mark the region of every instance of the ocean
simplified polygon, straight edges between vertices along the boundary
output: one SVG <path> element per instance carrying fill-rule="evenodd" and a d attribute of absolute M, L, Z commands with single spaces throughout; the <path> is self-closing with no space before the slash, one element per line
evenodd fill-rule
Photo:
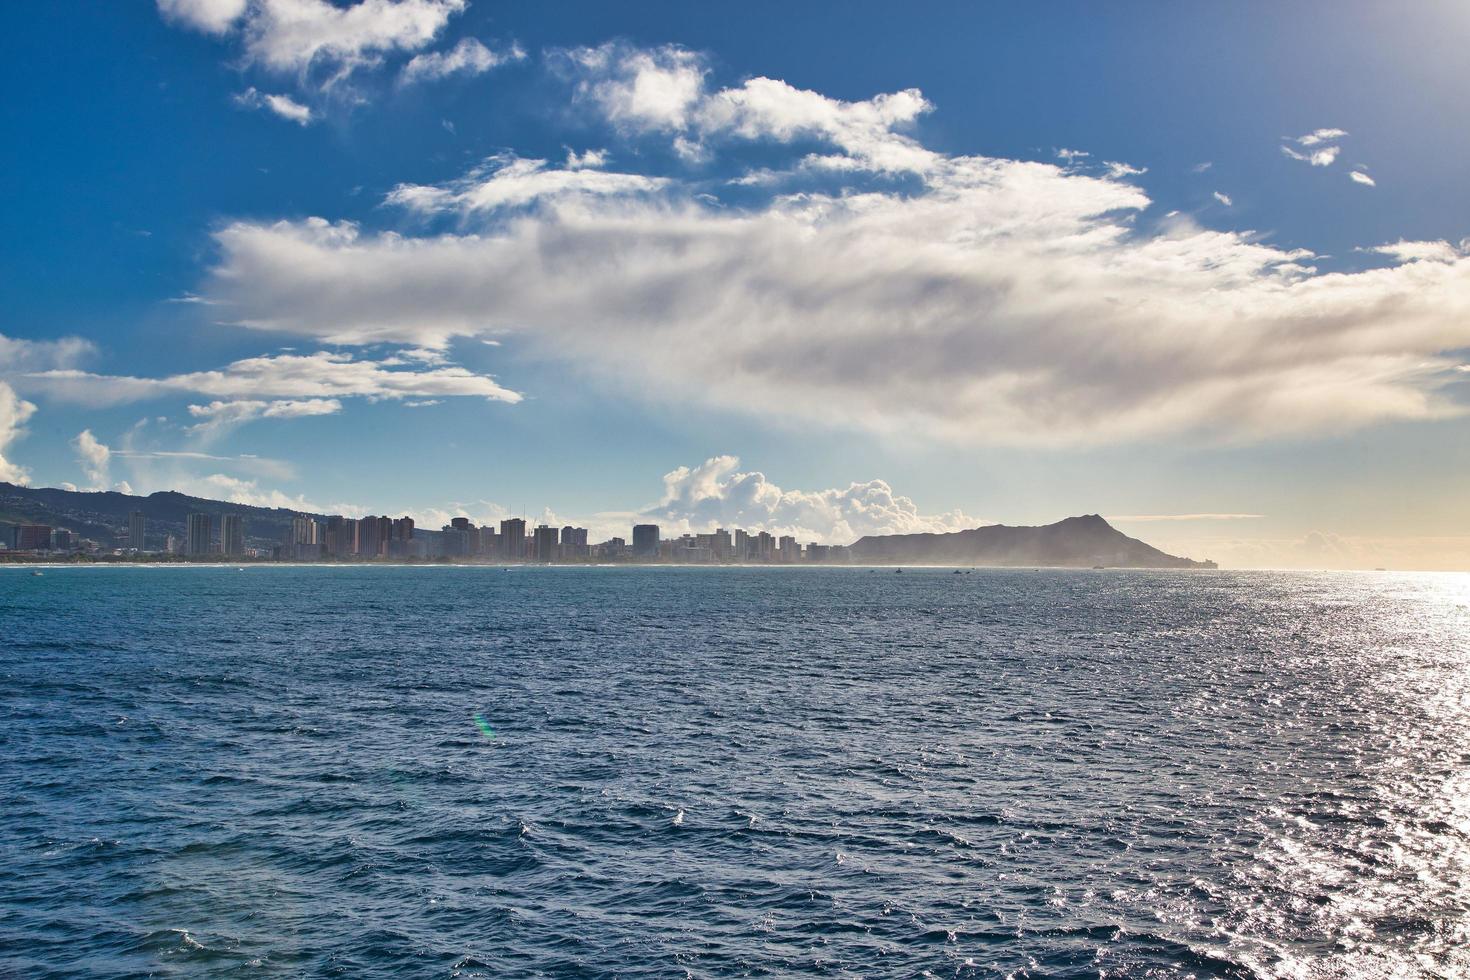
<path fill-rule="evenodd" d="M 1445 977 L 1470 975 L 1470 576 L 1400 574 L 812 568 L 158 567 L 0 569 L 0 977 Z"/>

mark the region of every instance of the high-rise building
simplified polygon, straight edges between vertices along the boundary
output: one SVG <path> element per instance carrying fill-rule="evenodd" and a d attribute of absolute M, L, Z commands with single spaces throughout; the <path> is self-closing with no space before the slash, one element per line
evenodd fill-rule
<path fill-rule="evenodd" d="M 321 551 L 323 556 L 336 558 L 348 556 L 355 553 L 356 521 L 339 515 L 328 516 L 324 529 L 321 532 Z"/>
<path fill-rule="evenodd" d="M 413 538 L 415 524 L 413 518 L 405 517 L 392 520 L 390 531 L 389 554 L 396 557 L 409 557 L 411 553 L 410 545 Z"/>
<path fill-rule="evenodd" d="M 130 513 L 128 521 L 128 548 L 139 552 L 145 549 L 146 527 L 146 519 L 143 513 L 136 510 Z"/>
<path fill-rule="evenodd" d="M 51 550 L 65 552 L 73 550 L 74 544 L 74 536 L 70 530 L 57 528 L 52 530 L 49 545 Z"/>
<path fill-rule="evenodd" d="M 326 552 L 325 535 L 322 524 L 314 519 L 305 515 L 298 515 L 293 518 L 289 554 L 293 559 L 305 561 L 319 560 Z"/>
<path fill-rule="evenodd" d="M 208 514 L 202 513 L 190 513 L 186 519 L 186 532 L 184 554 L 188 556 L 203 556 L 211 554 L 213 541 L 212 517 Z"/>
<path fill-rule="evenodd" d="M 515 518 L 511 518 L 500 521 L 501 554 L 508 559 L 522 559 L 526 557 L 526 523 L 523 519 Z"/>
<path fill-rule="evenodd" d="M 587 529 L 570 526 L 566 526 L 561 529 L 560 550 L 561 558 L 584 558 L 589 554 Z"/>
<path fill-rule="evenodd" d="M 634 525 L 632 530 L 633 552 L 636 557 L 657 557 L 659 553 L 659 541 L 660 529 L 658 525 L 648 524 Z"/>
<path fill-rule="evenodd" d="M 744 529 L 736 529 L 734 536 L 734 559 L 739 562 L 748 561 L 751 557 L 751 540 L 749 535 Z"/>
<path fill-rule="evenodd" d="M 318 538 L 320 531 L 319 524 L 313 519 L 304 515 L 296 515 L 292 521 L 292 545 L 306 545 L 318 543 Z"/>
<path fill-rule="evenodd" d="M 357 520 L 357 556 L 367 558 L 375 558 L 379 556 L 383 544 L 380 534 L 380 525 L 378 517 L 368 516 Z"/>
<path fill-rule="evenodd" d="M 49 548 L 51 543 L 52 530 L 51 526 L 43 525 L 20 524 L 15 526 L 14 535 L 14 549 L 19 550 L 45 550 Z"/>
<path fill-rule="evenodd" d="M 376 518 L 377 526 L 376 530 L 378 543 L 376 554 L 379 558 L 388 555 L 391 549 L 392 533 L 392 519 L 384 514 Z"/>
<path fill-rule="evenodd" d="M 226 514 L 221 517 L 221 551 L 226 556 L 242 556 L 245 550 L 244 523 L 243 516 L 238 514 Z"/>
<path fill-rule="evenodd" d="M 559 556 L 558 547 L 558 529 L 543 524 L 536 527 L 533 533 L 533 540 L 534 558 L 539 561 L 553 561 Z"/>
<path fill-rule="evenodd" d="M 761 531 L 754 537 L 753 542 L 757 559 L 761 561 L 772 561 L 775 557 L 776 539 L 766 531 Z"/>

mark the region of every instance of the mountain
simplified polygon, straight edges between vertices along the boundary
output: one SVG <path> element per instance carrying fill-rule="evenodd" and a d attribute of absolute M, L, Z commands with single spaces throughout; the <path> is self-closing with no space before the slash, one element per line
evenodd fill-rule
<path fill-rule="evenodd" d="M 224 514 L 243 515 L 247 543 L 254 546 L 278 544 L 287 539 L 293 517 L 304 512 L 265 508 L 194 497 L 172 491 L 158 492 L 144 497 L 114 492 L 83 492 L 52 488 L 28 488 L 0 481 L 0 522 L 44 524 L 68 529 L 107 548 L 125 545 L 129 513 L 140 510 L 147 520 L 147 547 L 161 549 L 168 533 L 183 538 L 188 513 L 209 513 L 217 519 Z M 323 520 L 323 515 L 309 515 Z"/>
<path fill-rule="evenodd" d="M 850 547 L 854 561 L 878 563 L 1057 566 L 1091 567 L 1096 566 L 1143 568 L 1214 568 L 1216 563 L 1172 556 L 1117 530 L 1098 514 L 1068 518 L 1045 526 L 1019 526 L 993 525 L 952 533 L 931 533 L 864 536 Z"/>

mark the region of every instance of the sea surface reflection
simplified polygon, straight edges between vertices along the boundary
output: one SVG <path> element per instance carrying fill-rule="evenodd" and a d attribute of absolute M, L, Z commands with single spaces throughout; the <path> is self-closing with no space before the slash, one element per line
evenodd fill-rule
<path fill-rule="evenodd" d="M 1470 974 L 1470 575 L 906 570 L 825 569 L 155 568 L 0 569 L 0 974 L 22 976 L 999 976 L 1444 977 Z"/>

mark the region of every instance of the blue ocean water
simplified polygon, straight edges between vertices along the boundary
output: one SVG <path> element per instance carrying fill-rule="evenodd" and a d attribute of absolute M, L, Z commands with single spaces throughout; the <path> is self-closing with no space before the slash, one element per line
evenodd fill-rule
<path fill-rule="evenodd" d="M 1470 974 L 1470 576 L 1056 571 L 677 568 L 256 567 L 0 569 L 0 976 L 687 977 L 799 976 L 1444 977 Z"/>

